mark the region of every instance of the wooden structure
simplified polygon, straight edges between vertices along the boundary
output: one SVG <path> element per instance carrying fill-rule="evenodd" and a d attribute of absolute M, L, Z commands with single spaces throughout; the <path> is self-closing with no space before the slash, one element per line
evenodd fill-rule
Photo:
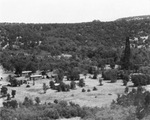
<path fill-rule="evenodd" d="M 32 71 L 22 71 L 22 76 L 27 77 L 29 77 L 31 75 Z"/>
<path fill-rule="evenodd" d="M 34 80 L 42 78 L 42 75 L 31 75 L 30 78 L 30 80 Z"/>

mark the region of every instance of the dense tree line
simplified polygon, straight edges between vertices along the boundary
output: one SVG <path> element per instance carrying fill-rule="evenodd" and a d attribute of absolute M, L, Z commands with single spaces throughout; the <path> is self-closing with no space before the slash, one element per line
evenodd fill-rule
<path fill-rule="evenodd" d="M 104 22 L 96 21 L 84 23 L 70 24 L 30 24 L 8 23 L 0 23 L 0 38 L 1 46 L 0 61 L 4 68 L 7 70 L 15 71 L 18 74 L 20 74 L 22 70 L 29 70 L 36 71 L 37 69 L 46 70 L 52 70 L 56 68 L 60 68 L 65 71 L 70 69 L 74 67 L 78 67 L 88 71 L 92 65 L 93 66 L 104 67 L 105 64 L 110 64 L 112 67 L 116 64 L 121 64 L 122 60 L 125 60 L 126 56 L 130 57 L 130 61 L 128 60 L 130 65 L 130 69 L 133 69 L 137 71 L 141 64 L 148 65 L 150 61 L 149 60 L 149 50 L 146 48 L 149 44 L 149 39 L 150 21 L 146 19 L 142 20 L 134 20 L 128 21 L 123 19 L 111 22 Z M 125 55 L 123 58 L 125 40 L 129 35 L 130 47 L 135 43 L 135 47 L 130 48 L 131 50 L 130 55 Z M 64 58 L 56 59 L 58 55 L 64 54 L 70 54 L 73 56 L 69 59 Z M 141 40 L 140 36 L 148 36 L 148 38 L 144 43 L 139 40 Z M 145 47 L 139 48 L 136 47 L 136 45 L 141 45 L 145 44 Z M 138 38 L 139 41 L 133 41 L 135 37 Z"/>
<path fill-rule="evenodd" d="M 52 55 L 56 55 L 62 53 L 75 52 L 79 50 L 84 47 L 85 48 L 89 48 L 86 50 L 94 49 L 102 45 L 111 47 L 122 46 L 124 43 L 124 38 L 130 34 L 128 34 L 129 32 L 132 37 L 136 37 L 149 35 L 150 25 L 150 21 L 148 20 L 129 21 L 123 20 L 119 20 L 121 21 L 105 22 L 95 21 L 86 23 L 68 24 L 33 24 L 1 23 L 0 26 L 0 35 L 1 47 L 3 47 L 8 44 L 9 44 L 8 49 L 26 49 L 24 50 L 33 49 L 38 49 L 50 52 Z"/>
<path fill-rule="evenodd" d="M 137 42 L 133 41 L 131 44 L 135 43 L 137 46 L 142 44 L 140 36 L 149 36 L 150 25 L 150 21 L 146 19 L 144 20 L 134 20 L 128 21 L 123 19 L 111 22 L 104 22 L 96 21 L 84 23 L 70 24 L 30 24 L 8 23 L 0 23 L 0 31 L 1 53 L 1 62 L 6 70 L 16 70 L 16 72 L 21 71 L 27 69 L 31 69 L 33 72 L 37 69 L 43 69 L 47 70 L 62 67 L 60 68 L 65 70 L 70 68 L 67 68 L 71 66 L 83 68 L 87 70 L 91 66 L 96 66 L 101 67 L 105 64 L 109 64 L 113 65 L 117 63 L 121 65 L 120 60 L 123 54 L 125 39 L 129 36 L 130 40 L 132 40 L 136 37 L 140 40 Z M 149 64 L 149 50 L 146 48 L 137 48 L 133 47 L 131 50 L 130 60 L 131 64 L 130 65 L 131 69 L 137 69 L 143 61 L 145 65 Z M 61 55 L 62 53 L 71 54 L 72 58 L 68 60 L 64 58 L 59 59 L 55 59 L 57 55 Z M 149 38 L 144 43 L 147 47 L 149 44 Z"/>

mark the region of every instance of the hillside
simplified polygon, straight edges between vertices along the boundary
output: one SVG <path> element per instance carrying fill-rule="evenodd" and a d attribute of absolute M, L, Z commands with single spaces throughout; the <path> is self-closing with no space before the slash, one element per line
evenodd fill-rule
<path fill-rule="evenodd" d="M 135 120 L 140 119 L 149 120 L 150 116 L 149 112 L 150 110 L 150 61 L 150 18 L 146 17 L 134 17 L 124 18 L 110 22 L 103 22 L 95 20 L 91 22 L 71 24 L 34 24 L 12 23 L 0 23 L 0 30 L 0 88 L 1 92 L 0 97 L 0 120 L 46 120 L 66 118 L 66 119 L 71 120 L 72 117 L 79 120 L 94 120 L 92 119 L 101 120 Z"/>
<path fill-rule="evenodd" d="M 130 36 L 132 40 L 138 44 L 143 44 L 143 40 L 144 40 L 144 44 L 146 43 L 149 47 L 150 33 L 150 20 L 148 19 L 140 19 L 144 17 L 128 17 L 130 18 L 126 18 L 110 22 L 104 22 L 96 21 L 84 23 L 68 24 L 39 24 L 7 23 L 0 23 L 0 38 L 1 48 L 2 50 L 6 49 L 13 50 L 42 50 L 48 52 L 49 52 L 53 55 L 59 54 L 62 53 L 70 53 L 80 51 L 84 48 L 85 49 L 92 50 L 102 46 L 109 47 L 120 47 L 125 44 L 124 43 L 125 39 L 126 36 Z M 145 18 L 149 18 L 150 16 L 145 16 Z M 133 21 L 129 19 L 131 19 L 136 19 Z M 137 18 L 141 18 L 139 19 L 137 21 Z M 141 42 L 136 42 L 139 41 Z"/>

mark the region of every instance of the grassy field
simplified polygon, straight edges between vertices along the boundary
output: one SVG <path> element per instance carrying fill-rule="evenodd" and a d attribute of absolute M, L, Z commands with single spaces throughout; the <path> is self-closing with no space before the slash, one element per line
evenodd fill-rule
<path fill-rule="evenodd" d="M 26 96 L 31 98 L 34 100 L 35 97 L 39 97 L 42 103 L 45 103 L 52 102 L 56 99 L 61 100 L 71 101 L 76 103 L 82 106 L 86 106 L 93 107 L 98 106 L 96 107 L 106 106 L 110 105 L 111 102 L 117 98 L 117 94 L 120 94 L 124 92 L 124 90 L 125 86 L 121 86 L 123 85 L 122 80 L 119 80 L 115 83 L 110 83 L 110 81 L 103 81 L 103 86 L 99 86 L 99 84 L 98 79 L 90 79 L 89 76 L 89 74 L 85 80 L 85 82 L 86 86 L 82 88 L 81 88 L 77 86 L 75 90 L 71 90 L 68 92 L 58 92 L 54 90 L 48 89 L 46 93 L 44 95 L 43 88 L 43 83 L 49 84 L 50 79 L 40 79 L 35 81 L 35 85 L 33 87 L 33 82 L 31 81 L 29 81 L 30 88 L 26 88 L 26 84 L 21 85 L 23 86 L 17 87 L 8 87 L 8 93 L 11 93 L 11 90 L 16 90 L 16 94 L 15 99 L 20 102 L 24 102 L 23 101 Z M 7 98 L 0 98 L 0 106 L 2 106 L 2 102 Z M 2 81 L 0 81 L 0 84 L 6 84 L 8 83 L 4 80 Z M 93 91 L 93 87 L 95 86 L 98 90 L 97 91 Z M 69 81 L 64 80 L 64 82 L 69 84 L 71 82 Z M 84 88 L 86 91 L 86 92 L 82 92 L 82 89 Z M 131 81 L 130 83 L 129 81 L 128 85 L 132 85 Z M 87 93 L 88 88 L 89 89 L 92 91 L 88 92 Z M 83 77 L 82 74 L 81 77 Z"/>

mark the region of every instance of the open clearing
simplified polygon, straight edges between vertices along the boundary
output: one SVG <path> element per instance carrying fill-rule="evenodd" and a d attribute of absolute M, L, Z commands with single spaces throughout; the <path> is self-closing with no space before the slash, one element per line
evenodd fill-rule
<path fill-rule="evenodd" d="M 61 100 L 71 101 L 76 103 L 82 106 L 86 106 L 93 107 L 97 106 L 98 107 L 106 106 L 110 105 L 111 102 L 117 98 L 117 94 L 122 94 L 124 91 L 125 86 L 121 86 L 123 85 L 122 80 L 119 80 L 115 83 L 110 83 L 110 81 L 103 81 L 103 86 L 99 86 L 99 82 L 98 79 L 90 79 L 88 75 L 86 79 L 85 80 L 86 87 L 81 88 L 77 86 L 75 90 L 71 90 L 68 92 L 58 92 L 55 90 L 48 89 L 46 93 L 44 95 L 43 88 L 43 83 L 46 83 L 46 85 L 50 85 L 49 84 L 50 79 L 40 79 L 35 81 L 35 85 L 33 87 L 33 82 L 31 81 L 29 81 L 30 88 L 26 88 L 26 84 L 24 84 L 19 87 L 8 87 L 8 93 L 11 93 L 11 90 L 16 90 L 16 94 L 15 99 L 20 102 L 24 102 L 23 101 L 26 96 L 31 98 L 34 100 L 35 97 L 39 97 L 42 103 L 45 103 L 52 102 L 56 99 Z M 2 102 L 7 98 L 0 98 L 0 106 L 2 106 Z M 0 80 L 0 84 L 5 85 L 3 84 L 8 84 L 6 81 L 2 80 L 1 82 Z M 97 91 L 93 91 L 93 87 L 95 86 L 98 90 Z M 70 83 L 70 81 L 68 81 L 64 80 L 65 83 Z M 82 89 L 84 88 L 86 91 L 86 92 L 82 92 Z M 129 81 L 128 85 L 132 85 L 131 81 L 130 83 Z M 88 92 L 87 93 L 88 88 L 89 89 L 92 91 Z"/>

